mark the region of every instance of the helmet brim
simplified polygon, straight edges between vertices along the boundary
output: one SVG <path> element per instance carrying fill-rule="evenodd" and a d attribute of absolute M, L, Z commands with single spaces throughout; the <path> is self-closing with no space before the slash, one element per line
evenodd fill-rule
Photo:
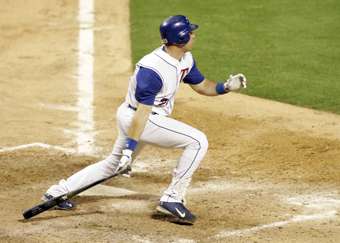
<path fill-rule="evenodd" d="M 192 32 L 193 31 L 197 29 L 198 29 L 199 26 L 196 24 L 190 24 L 190 28 Z"/>

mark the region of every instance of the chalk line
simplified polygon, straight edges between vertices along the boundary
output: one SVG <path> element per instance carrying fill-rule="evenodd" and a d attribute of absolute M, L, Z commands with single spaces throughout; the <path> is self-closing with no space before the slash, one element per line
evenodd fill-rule
<path fill-rule="evenodd" d="M 79 26 L 78 49 L 78 95 L 77 108 L 78 112 L 77 135 L 76 140 L 78 153 L 83 154 L 92 154 L 95 152 L 94 143 L 94 136 L 95 138 L 94 129 L 93 107 L 94 95 L 94 81 L 93 77 L 94 59 L 94 33 L 93 28 L 95 20 L 94 15 L 94 0 L 79 0 L 79 11 L 78 16 Z"/>
<path fill-rule="evenodd" d="M 67 153 L 75 153 L 75 150 L 70 148 L 66 148 L 59 146 L 52 145 L 43 143 L 36 142 L 36 143 L 25 144 L 12 147 L 4 147 L 0 149 L 0 153 L 7 152 L 11 152 L 13 151 L 25 149 L 34 147 L 38 147 L 46 149 L 52 149 L 61 151 Z"/>
<path fill-rule="evenodd" d="M 284 226 L 291 223 L 296 223 L 308 221 L 322 220 L 336 217 L 337 211 L 335 210 L 317 214 L 305 215 L 298 215 L 284 221 L 280 221 L 268 224 L 261 225 L 246 229 L 236 230 L 227 231 L 223 231 L 213 237 L 216 238 L 222 238 L 234 236 L 243 236 L 247 235 L 252 234 L 265 229 L 276 228 Z"/>

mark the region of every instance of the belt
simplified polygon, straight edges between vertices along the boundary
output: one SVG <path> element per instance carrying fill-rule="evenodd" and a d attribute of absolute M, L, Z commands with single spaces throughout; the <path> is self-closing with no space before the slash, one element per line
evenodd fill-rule
<path fill-rule="evenodd" d="M 129 104 L 128 103 L 128 108 L 133 109 L 131 110 L 137 111 L 137 108 Z M 150 113 L 153 115 L 157 115 L 159 114 L 153 111 Z"/>
<path fill-rule="evenodd" d="M 133 109 L 131 110 L 137 111 L 137 108 L 129 104 L 128 103 L 128 108 Z"/>

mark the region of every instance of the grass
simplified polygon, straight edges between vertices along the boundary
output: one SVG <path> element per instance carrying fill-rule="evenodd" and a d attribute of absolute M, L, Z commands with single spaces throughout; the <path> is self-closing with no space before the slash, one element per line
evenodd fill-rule
<path fill-rule="evenodd" d="M 340 114 L 340 0 L 310 0 L 304 1 L 282 0 L 213 0 L 209 1 L 189 0 L 131 0 L 130 4 L 131 18 L 132 56 L 134 64 L 144 55 L 160 45 L 159 26 L 163 19 L 170 15 L 179 14 L 187 15 L 192 22 L 201 25 L 197 33 L 196 47 L 193 51 L 198 67 L 207 78 L 215 80 L 223 80 L 231 73 L 243 72 L 250 81 L 248 90 L 242 91 L 249 95 L 271 99 L 287 103 L 333 112 Z"/>

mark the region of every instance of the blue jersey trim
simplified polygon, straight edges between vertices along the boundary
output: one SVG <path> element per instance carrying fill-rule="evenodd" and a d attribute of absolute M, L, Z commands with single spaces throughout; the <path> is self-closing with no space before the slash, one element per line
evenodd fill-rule
<path fill-rule="evenodd" d="M 163 86 L 163 82 L 161 77 L 157 72 L 150 68 L 146 67 L 140 66 L 138 71 L 136 75 L 136 84 L 135 97 L 138 102 L 147 105 L 153 105 L 155 100 L 156 95 L 159 93 Z"/>
<path fill-rule="evenodd" d="M 184 77 L 183 81 L 184 83 L 193 84 L 198 84 L 202 82 L 205 78 L 201 73 L 197 67 L 196 64 L 196 63 L 194 60 L 193 66 L 188 74 Z"/>

